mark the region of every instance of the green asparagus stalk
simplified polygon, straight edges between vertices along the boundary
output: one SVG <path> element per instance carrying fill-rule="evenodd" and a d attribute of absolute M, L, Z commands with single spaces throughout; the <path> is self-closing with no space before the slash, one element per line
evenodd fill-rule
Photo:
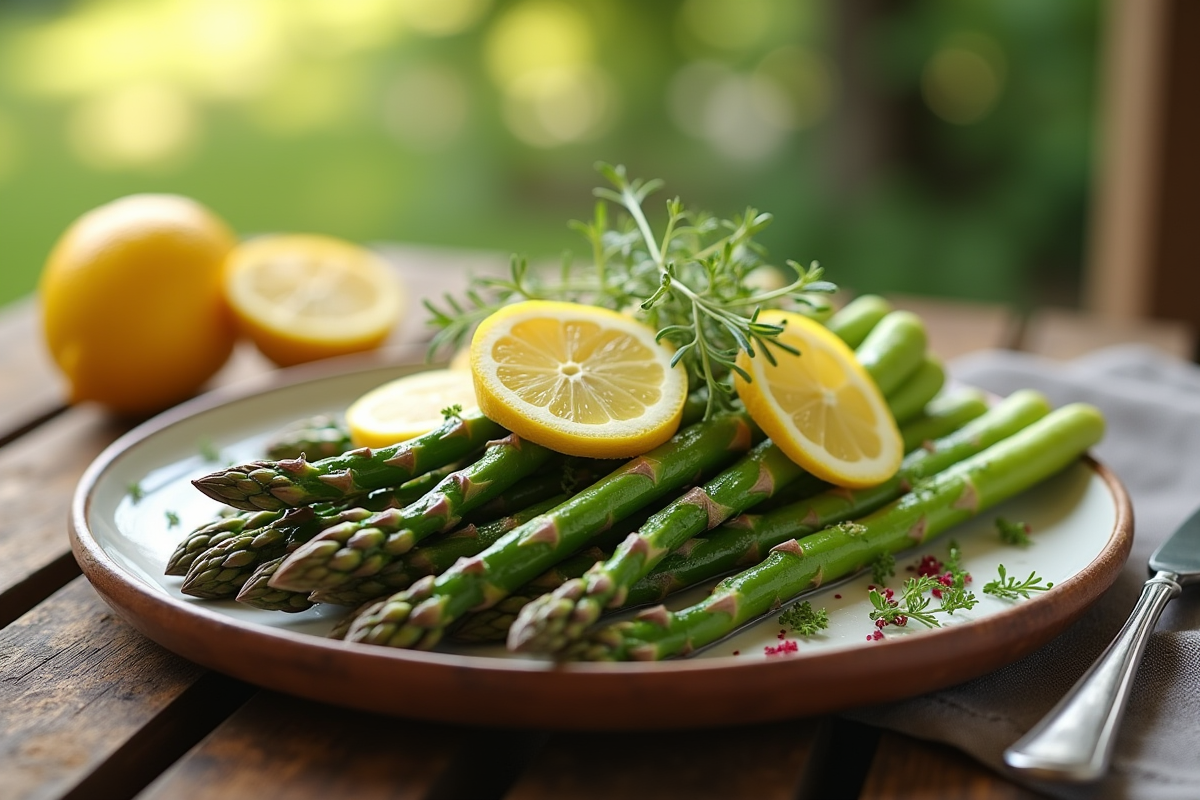
<path fill-rule="evenodd" d="M 336 586 L 314 591 L 307 597 L 314 602 L 358 607 L 367 601 L 391 594 L 405 588 L 426 575 L 436 575 L 448 569 L 461 558 L 468 558 L 481 552 L 514 528 L 561 504 L 569 495 L 561 493 L 528 505 L 508 516 L 480 525 L 469 523 L 428 545 L 416 548 L 385 566 L 376 574 L 352 580 Z"/>
<path fill-rule="evenodd" d="M 170 576 L 185 576 L 198 556 L 207 550 L 242 533 L 259 529 L 278 520 L 284 515 L 285 511 L 259 511 L 257 512 L 244 512 L 230 516 L 199 526 L 184 537 L 168 559 L 164 574 Z"/>
<path fill-rule="evenodd" d="M 526 606 L 510 632 L 509 648 L 515 651 L 554 653 L 577 638 L 596 621 L 608 605 L 621 605 L 629 587 L 647 572 L 666 554 L 701 531 L 713 528 L 799 478 L 805 472 L 768 439 L 758 445 L 732 466 L 702 486 L 696 487 L 655 515 L 618 547 L 612 558 L 596 566 L 583 577 L 569 581 L 555 591 Z"/>
<path fill-rule="evenodd" d="M 556 589 L 569 579 L 581 576 L 597 562 L 581 554 L 571 557 L 519 589 L 494 607 L 469 614 L 450 634 L 457 641 L 488 642 L 506 640 L 511 624 L 526 604 Z M 982 393 L 972 389 L 960 389 L 939 398 L 916 420 L 901 429 L 910 451 L 924 444 L 927 451 L 954 452 L 951 442 L 938 444 L 933 441 L 951 434 L 988 411 Z M 671 592 L 730 571 L 745 551 L 745 547 L 737 547 L 731 551 L 729 568 L 709 574 L 702 572 L 690 579 L 682 569 L 668 565 Z M 644 579 L 635 584 L 626 602 L 627 607 L 661 601 L 663 594 L 658 584 Z M 773 499 L 787 498 L 787 504 L 793 506 L 828 487 L 817 480 L 813 486 L 801 478 Z M 1029 422 L 1049 410 L 1046 403 L 1032 399 L 1026 411 Z M 1025 414 L 1017 413 L 1010 422 L 1014 433 Z M 937 464 L 927 464 L 923 473 L 928 475 Z M 777 541 L 764 545 L 759 542 L 758 551 L 766 550 Z M 835 506 L 844 498 L 844 491 L 838 491 Z M 911 468 L 925 456 L 907 461 Z M 1002 435 L 1003 427 L 998 427 L 993 436 Z M 677 554 L 671 554 L 666 559 L 682 558 Z M 798 518 L 809 517 L 806 509 Z M 656 569 L 651 575 L 662 574 Z M 710 536 L 721 534 L 716 530 Z M 771 528 L 764 525 L 764 532 Z"/>
<path fill-rule="evenodd" d="M 945 371 L 939 359 L 934 355 L 927 353 L 914 372 L 904 382 L 887 396 L 888 405 L 896 421 L 901 424 L 920 415 L 925 407 L 941 390 L 945 382 Z"/>
<path fill-rule="evenodd" d="M 507 435 L 506 431 L 476 411 L 449 418 L 435 431 L 405 442 L 379 449 L 359 448 L 337 456 L 313 462 L 300 458 L 277 461 L 258 461 L 219 471 L 192 481 L 198 489 L 211 498 L 243 510 L 270 510 L 307 505 L 325 500 L 334 501 L 403 483 L 431 470 L 462 458 L 491 440 Z"/>
<path fill-rule="evenodd" d="M 334 587 L 351 579 L 375 574 L 393 559 L 409 551 L 422 539 L 457 526 L 463 515 L 500 495 L 518 481 L 536 471 L 550 460 L 554 451 L 511 434 L 503 439 L 490 442 L 485 453 L 478 461 L 446 477 L 433 490 L 403 509 L 389 509 L 365 520 L 341 523 L 324 531 L 291 554 L 270 579 L 274 588 L 308 592 Z"/>
<path fill-rule="evenodd" d="M 849 302 L 835 313 L 826 323 L 826 327 L 852 348 L 860 346 L 874 327 L 893 310 L 889 302 L 876 295 L 860 295 Z"/>
<path fill-rule="evenodd" d="M 804 591 L 858 571 L 880 555 L 899 552 L 927 542 L 948 529 L 1025 490 L 1067 467 L 1103 436 L 1104 420 L 1098 410 L 1083 403 L 1062 407 L 1005 440 L 927 480 L 911 492 L 851 524 L 830 527 L 800 539 L 791 539 L 776 546 L 762 563 L 721 582 L 703 602 L 674 613 L 661 606 L 645 610 L 637 619 L 605 627 L 567 651 L 567 657 L 584 660 L 657 660 L 687 654 L 726 635 Z"/>
<path fill-rule="evenodd" d="M 669 441 L 636 458 L 556 508 L 511 531 L 479 555 L 459 562 L 436 578 L 428 576 L 407 589 L 371 605 L 353 621 L 346 636 L 347 640 L 394 646 L 427 649 L 435 645 L 447 627 L 471 609 L 488 607 L 564 558 L 588 545 L 593 535 L 660 498 L 668 496 L 703 472 L 716 468 L 748 450 L 756 433 L 744 411 L 724 412 L 680 431 Z"/>
<path fill-rule="evenodd" d="M 892 311 L 874 326 L 864 340 L 855 350 L 857 360 L 875 380 L 883 396 L 890 396 L 911 376 L 915 373 L 926 357 L 927 338 L 923 322 L 916 315 L 906 311 Z"/>
<path fill-rule="evenodd" d="M 267 444 L 265 450 L 268 459 L 275 461 L 305 457 L 316 460 L 340 455 L 353 448 L 349 430 L 344 421 L 332 415 L 320 415 L 298 421 L 279 431 Z"/>
<path fill-rule="evenodd" d="M 259 564 L 248 578 L 236 596 L 238 602 L 260 609 L 293 613 L 300 612 L 312 607 L 314 603 L 304 593 L 275 589 L 269 585 L 269 581 L 285 558 L 281 556 Z"/>
<path fill-rule="evenodd" d="M 975 388 L 958 388 L 936 397 L 927 404 L 922 412 L 903 424 L 901 432 L 906 454 L 929 442 L 947 435 L 987 412 L 988 406 L 984 393 Z"/>
<path fill-rule="evenodd" d="M 1042 394 L 1027 390 L 1015 393 L 984 414 L 959 429 L 907 455 L 897 476 L 879 485 L 855 490 L 833 488 L 812 497 L 759 514 L 744 514 L 715 529 L 694 538 L 663 558 L 655 569 L 632 586 L 625 600 L 627 607 L 659 602 L 667 595 L 760 561 L 771 548 L 793 537 L 808 535 L 821 528 L 865 515 L 903 495 L 914 484 L 949 467 L 1022 430 L 1046 415 L 1050 406 Z"/>
<path fill-rule="evenodd" d="M 599 546 L 592 546 L 564 560 L 502 600 L 492 607 L 468 614 L 449 631 L 449 636 L 456 641 L 467 643 L 501 642 L 507 638 L 512 624 L 526 604 L 553 591 L 571 579 L 582 577 L 592 566 L 611 557 L 612 552 Z"/>

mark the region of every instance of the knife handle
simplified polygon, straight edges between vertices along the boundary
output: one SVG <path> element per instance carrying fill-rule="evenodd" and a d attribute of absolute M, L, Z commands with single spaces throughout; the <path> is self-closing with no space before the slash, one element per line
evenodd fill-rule
<path fill-rule="evenodd" d="M 1160 571 L 1144 585 L 1140 597 L 1124 627 L 1100 657 L 1075 685 L 1039 723 L 1004 753 L 1004 760 L 1011 767 L 1036 778 L 1082 782 L 1101 778 L 1107 769 L 1117 728 L 1129 696 L 1135 674 L 1148 640 L 1167 602 L 1181 592 L 1176 573 Z"/>

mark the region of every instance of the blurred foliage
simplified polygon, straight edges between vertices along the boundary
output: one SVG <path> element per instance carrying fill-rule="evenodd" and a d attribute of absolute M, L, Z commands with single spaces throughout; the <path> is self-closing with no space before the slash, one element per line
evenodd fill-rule
<path fill-rule="evenodd" d="M 632 175 L 665 178 L 669 195 L 726 216 L 752 205 L 777 217 L 762 239 L 776 260 L 820 261 L 832 280 L 859 290 L 902 291 L 1019 302 L 1072 295 L 1081 268 L 1092 139 L 1098 6 L 1096 0 L 911 0 L 901 3 L 821 0 L 117 0 L 8 2 L 0 14 L 0 304 L 30 292 L 56 236 L 81 212 L 126 193 L 174 191 L 206 202 L 241 232 L 318 231 L 361 241 L 391 240 L 493 249 L 539 257 L 587 249 L 565 223 L 590 217 L 595 160 L 626 164 Z"/>

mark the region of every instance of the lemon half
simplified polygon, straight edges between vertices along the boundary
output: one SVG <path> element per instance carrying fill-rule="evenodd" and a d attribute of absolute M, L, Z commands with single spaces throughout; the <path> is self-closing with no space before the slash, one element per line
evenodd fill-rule
<path fill-rule="evenodd" d="M 334 238 L 314 235 L 280 234 L 259 237 L 241 244 L 230 254 L 225 267 L 225 294 L 244 332 L 269 359 L 282 366 L 373 349 L 383 343 L 402 315 L 406 298 L 398 277 L 383 259 L 360 245 Z"/>

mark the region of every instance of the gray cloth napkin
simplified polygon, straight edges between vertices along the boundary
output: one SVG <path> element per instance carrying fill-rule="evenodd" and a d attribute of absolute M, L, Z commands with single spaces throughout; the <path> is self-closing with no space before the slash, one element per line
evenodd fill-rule
<path fill-rule="evenodd" d="M 1105 439 L 1093 452 L 1119 476 L 1130 493 L 1134 506 L 1135 534 L 1131 556 L 1113 587 L 1070 628 L 1036 653 L 971 682 L 910 700 L 847 713 L 856 720 L 952 745 L 1006 775 L 1001 752 L 1033 726 L 1075 682 L 1117 633 L 1131 611 L 1147 575 L 1147 557 L 1200 503 L 1200 368 L 1142 346 L 1125 346 L 1104 350 L 1066 364 L 1006 350 L 976 354 L 950 364 L 950 374 L 964 382 L 1002 395 L 1024 387 L 1043 390 L 1055 406 L 1079 400 L 1093 403 L 1105 413 L 1108 423 Z M 1103 781 L 1089 785 L 1027 783 L 1039 792 L 1063 798 L 1200 798 L 1200 589 L 1189 589 L 1167 607 L 1149 643 L 1115 747 L 1112 771 Z"/>

